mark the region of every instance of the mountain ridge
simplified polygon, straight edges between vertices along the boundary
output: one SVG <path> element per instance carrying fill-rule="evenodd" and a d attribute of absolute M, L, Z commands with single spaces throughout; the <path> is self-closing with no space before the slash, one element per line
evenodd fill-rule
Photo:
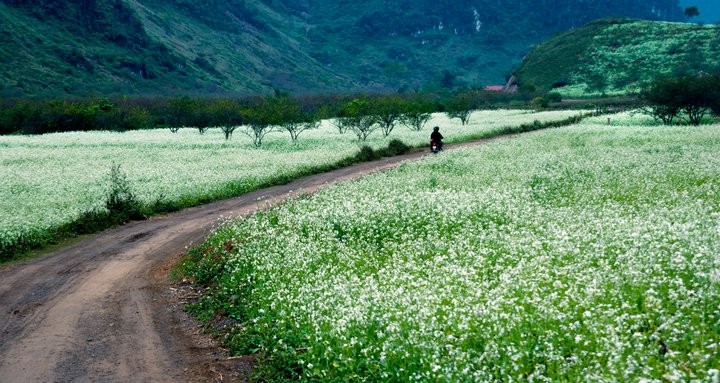
<path fill-rule="evenodd" d="M 296 93 L 371 91 L 381 92 L 439 87 L 475 87 L 502 82 L 532 45 L 555 33 L 597 17 L 619 12 L 640 17 L 675 20 L 682 15 L 676 0 L 610 0 L 602 7 L 572 0 L 514 1 L 467 0 L 453 1 L 370 0 L 365 2 L 314 0 L 283 1 L 275 0 L 212 0 L 200 3 L 184 0 L 0 0 L 0 97 L 68 97 L 118 95 L 188 95 L 257 94 L 279 89 Z"/>

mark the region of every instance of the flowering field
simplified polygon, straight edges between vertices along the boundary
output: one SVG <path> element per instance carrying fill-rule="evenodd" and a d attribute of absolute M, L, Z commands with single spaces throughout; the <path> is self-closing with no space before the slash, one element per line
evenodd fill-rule
<path fill-rule="evenodd" d="M 717 382 L 720 378 L 720 147 L 720 126 L 688 127 L 609 127 L 605 117 L 569 128 L 537 132 L 475 148 L 451 151 L 383 173 L 339 185 L 248 218 L 229 222 L 190 255 L 184 268 L 198 281 L 215 287 L 192 310 L 209 318 L 219 309 L 239 322 L 226 341 L 239 353 L 261 353 L 269 376 L 316 381 L 561 382 Z M 643 117 L 614 115 L 611 123 Z"/>
<path fill-rule="evenodd" d="M 237 195 L 254 189 L 272 179 L 289 178 L 334 164 L 358 152 L 359 143 L 350 132 L 342 136 L 327 122 L 319 129 L 303 133 L 297 144 L 291 144 L 288 134 L 270 133 L 261 149 L 255 149 L 250 138 L 237 131 L 229 142 L 224 139 L 219 129 L 213 129 L 201 136 L 195 129 L 181 129 L 177 134 L 166 130 L 135 131 L 123 133 L 99 132 L 50 134 L 39 136 L 0 136 L 0 260 L 6 259 L 1 252 L 19 242 L 44 243 L 51 229 L 75 220 L 85 211 L 103 207 L 110 168 L 115 163 L 126 173 L 133 189 L 142 202 L 168 201 L 181 206 L 189 206 L 205 201 Z M 449 142 L 492 135 L 502 128 L 535 121 L 561 120 L 580 112 L 551 112 L 535 113 L 517 110 L 475 112 L 468 126 L 460 126 L 458 120 L 450 120 L 438 113 L 428 124 L 440 125 Z M 411 145 L 423 145 L 429 137 L 429 128 L 422 132 L 413 132 L 399 125 L 390 136 Z M 376 133 L 365 143 L 376 148 L 387 145 L 387 140 Z"/>

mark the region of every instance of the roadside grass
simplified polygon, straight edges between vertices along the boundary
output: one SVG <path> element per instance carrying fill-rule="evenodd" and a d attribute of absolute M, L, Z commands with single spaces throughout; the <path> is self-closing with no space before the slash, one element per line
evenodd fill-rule
<path fill-rule="evenodd" d="M 400 125 L 387 140 L 373 134 L 366 143 L 360 143 L 349 134 L 339 134 L 328 121 L 318 129 L 306 132 L 295 145 L 281 132 L 271 132 L 262 148 L 253 148 L 246 137 L 237 131 L 232 141 L 225 141 L 219 129 L 213 129 L 200 136 L 195 129 L 182 129 L 176 133 L 165 130 L 136 131 L 123 133 L 105 132 L 77 132 L 30 136 L 0 136 L 0 213 L 0 263 L 17 258 L 29 250 L 40 248 L 79 234 L 94 233 L 127 220 L 177 210 L 239 195 L 268 186 L 286 183 L 303 176 L 327 171 L 361 161 L 396 154 L 398 149 L 420 148 L 426 145 L 428 131 L 413 132 Z M 437 113 L 428 125 L 441 125 L 449 143 L 493 136 L 513 131 L 523 124 L 527 129 L 546 127 L 550 124 L 580 115 L 581 111 L 535 112 L 520 110 L 476 111 L 469 125 L 464 126 Z M 120 165 L 137 198 L 138 210 L 132 217 L 119 217 L 108 212 L 105 205 L 109 171 L 113 165 Z M 370 148 L 361 155 L 362 145 Z"/>
<path fill-rule="evenodd" d="M 544 381 L 643 382 L 678 381 L 716 382 L 720 376 L 720 195 L 720 127 L 608 126 L 602 118 L 567 128 L 533 133 L 479 147 L 456 150 L 326 189 L 245 219 L 228 221 L 205 242 L 191 251 L 181 266 L 185 276 L 210 289 L 190 310 L 203 320 L 222 314 L 237 323 L 223 338 L 236 354 L 259 354 L 262 362 L 257 380 L 493 382 L 502 381 Z M 611 121 L 636 118 L 617 115 Z"/>

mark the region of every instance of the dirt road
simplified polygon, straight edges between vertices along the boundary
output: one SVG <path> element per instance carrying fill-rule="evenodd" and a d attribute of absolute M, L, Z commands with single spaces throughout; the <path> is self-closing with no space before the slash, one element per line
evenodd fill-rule
<path fill-rule="evenodd" d="M 246 215 L 302 193 L 311 193 L 326 185 L 395 166 L 401 162 L 419 158 L 427 153 L 416 153 L 362 164 L 302 179 L 290 184 L 266 189 L 239 197 L 140 222 L 135 222 L 107 231 L 75 245 L 42 258 L 0 269 L 0 382 L 189 382 L 244 381 L 253 362 L 247 358 L 228 358 L 221 348 L 199 330 L 198 324 L 184 313 L 176 289 L 168 280 L 168 271 L 190 244 L 201 242 L 221 219 Z"/>

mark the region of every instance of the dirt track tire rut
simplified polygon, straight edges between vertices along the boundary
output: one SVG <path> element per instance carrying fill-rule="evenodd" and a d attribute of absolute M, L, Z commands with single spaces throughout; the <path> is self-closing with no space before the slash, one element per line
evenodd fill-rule
<path fill-rule="evenodd" d="M 71 382 L 82 381 L 105 382 L 193 382 L 244 381 L 253 362 L 249 359 L 227 357 L 219 346 L 199 331 L 198 324 L 185 314 L 168 278 L 171 267 L 190 245 L 201 242 L 222 219 L 247 215 L 301 194 L 312 193 L 328 184 L 391 168 L 404 161 L 421 158 L 425 152 L 406 155 L 365 163 L 323 174 L 307 177 L 285 185 L 268 188 L 229 200 L 221 201 L 145 221 L 135 222 L 107 231 L 75 245 L 38 259 L 0 268 L 0 382 Z"/>

